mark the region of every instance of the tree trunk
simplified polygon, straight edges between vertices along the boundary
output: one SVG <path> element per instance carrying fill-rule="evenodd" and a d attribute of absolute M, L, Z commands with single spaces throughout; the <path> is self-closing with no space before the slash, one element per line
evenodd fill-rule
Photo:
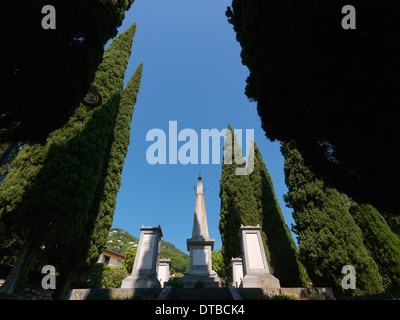
<path fill-rule="evenodd" d="M 40 249 L 40 246 L 29 241 L 25 243 L 23 248 L 14 266 L 11 271 L 6 280 L 0 288 L 0 292 L 3 292 L 9 294 L 19 294 L 23 292 L 24 286 L 33 263 Z"/>
<path fill-rule="evenodd" d="M 60 272 L 60 275 L 58 280 L 56 284 L 56 289 L 53 295 L 52 299 L 55 300 L 66 300 L 68 294 L 70 289 L 70 286 L 72 282 L 75 278 L 75 272 L 72 271 L 68 272 L 62 271 L 64 272 Z"/>

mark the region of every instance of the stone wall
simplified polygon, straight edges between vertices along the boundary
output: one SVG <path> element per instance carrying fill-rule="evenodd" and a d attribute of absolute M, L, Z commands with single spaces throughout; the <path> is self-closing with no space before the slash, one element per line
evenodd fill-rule
<path fill-rule="evenodd" d="M 24 289 L 23 293 L 18 297 L 20 297 L 31 300 L 52 300 L 52 295 L 53 297 L 54 290 L 48 289 L 44 289 L 35 285 L 27 285 Z M 5 279 L 0 279 L 0 286 L 4 283 Z M 10 295 L 11 299 L 13 295 Z"/>
<path fill-rule="evenodd" d="M 159 288 L 93 288 L 89 289 L 71 289 L 67 298 L 69 300 L 100 300 L 123 299 L 141 299 L 139 298 L 148 299 L 156 299 L 163 289 Z"/>
<path fill-rule="evenodd" d="M 323 297 L 327 300 L 334 300 L 335 297 L 331 288 L 319 287 L 308 288 L 300 287 L 293 287 L 289 288 L 237 288 L 237 290 L 241 296 L 245 299 L 250 299 L 250 300 L 259 298 L 261 295 L 265 295 L 271 297 L 275 295 L 284 295 L 293 296 L 297 299 L 303 300 L 301 299 L 307 300 L 319 297 Z"/>
<path fill-rule="evenodd" d="M 40 272 L 31 270 L 28 276 L 27 283 L 23 292 L 20 296 L 27 299 L 32 300 L 51 300 L 53 295 L 54 290 L 48 289 L 42 289 L 41 284 L 42 279 L 45 275 Z M 7 265 L 3 264 L 0 264 L 0 286 L 3 284 L 8 275 L 12 271 L 12 266 Z M 10 295 L 11 298 L 14 295 Z"/>
<path fill-rule="evenodd" d="M 25 287 L 24 291 L 22 295 L 25 298 L 32 300 L 52 300 L 52 295 L 53 297 L 54 290 L 50 289 L 45 289 L 38 287 Z"/>

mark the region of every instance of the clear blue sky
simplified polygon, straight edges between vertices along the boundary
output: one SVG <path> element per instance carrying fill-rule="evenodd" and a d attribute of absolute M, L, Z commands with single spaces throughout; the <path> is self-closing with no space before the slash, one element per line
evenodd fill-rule
<path fill-rule="evenodd" d="M 131 140 L 122 175 L 122 184 L 118 194 L 113 226 L 126 230 L 137 238 L 140 234 L 140 226 L 161 226 L 165 239 L 187 254 L 186 239 L 191 237 L 195 202 L 194 186 L 200 171 L 206 188 L 205 201 L 210 237 L 215 239 L 214 251 L 222 246 L 218 228 L 220 207 L 219 188 L 221 165 L 217 164 L 210 164 L 168 164 L 168 152 L 166 164 L 150 165 L 146 159 L 146 151 L 153 142 L 146 140 L 146 134 L 150 129 L 161 128 L 168 135 L 169 121 L 177 121 L 178 132 L 185 128 L 195 129 L 200 139 L 201 129 L 225 129 L 229 123 L 234 129 L 243 129 L 243 144 L 245 129 L 254 129 L 254 136 L 273 181 L 276 194 L 289 229 L 293 222 L 291 210 L 286 207 L 281 196 L 288 191 L 284 182 L 282 155 L 277 142 L 272 143 L 266 138 L 254 103 L 249 102 L 244 93 L 245 81 L 249 73 L 247 68 L 241 64 L 240 47 L 232 27 L 226 20 L 225 11 L 232 0 L 136 0 L 125 18 L 119 32 L 126 30 L 132 23 L 137 22 L 137 29 L 133 44 L 133 49 L 125 79 L 126 84 L 140 62 L 144 63 L 141 86 L 132 121 Z M 178 142 L 178 149 L 186 142 Z M 201 154 L 199 146 L 199 163 Z"/>

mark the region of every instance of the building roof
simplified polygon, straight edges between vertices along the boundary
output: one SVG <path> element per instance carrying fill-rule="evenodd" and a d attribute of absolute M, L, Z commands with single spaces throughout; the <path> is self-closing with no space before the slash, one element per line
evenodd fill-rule
<path fill-rule="evenodd" d="M 125 260 L 126 259 L 124 255 L 117 253 L 107 249 L 108 248 L 103 248 L 102 254 L 103 252 L 103 254 L 106 253 L 111 254 L 119 257 Z"/>

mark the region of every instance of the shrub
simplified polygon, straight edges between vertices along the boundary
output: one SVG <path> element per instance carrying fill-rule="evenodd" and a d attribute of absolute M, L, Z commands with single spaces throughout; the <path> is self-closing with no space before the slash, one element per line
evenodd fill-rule
<path fill-rule="evenodd" d="M 171 277 L 167 283 L 167 286 L 170 286 L 174 288 L 181 288 L 185 285 L 184 284 L 182 281 L 175 277 L 172 278 Z"/>

